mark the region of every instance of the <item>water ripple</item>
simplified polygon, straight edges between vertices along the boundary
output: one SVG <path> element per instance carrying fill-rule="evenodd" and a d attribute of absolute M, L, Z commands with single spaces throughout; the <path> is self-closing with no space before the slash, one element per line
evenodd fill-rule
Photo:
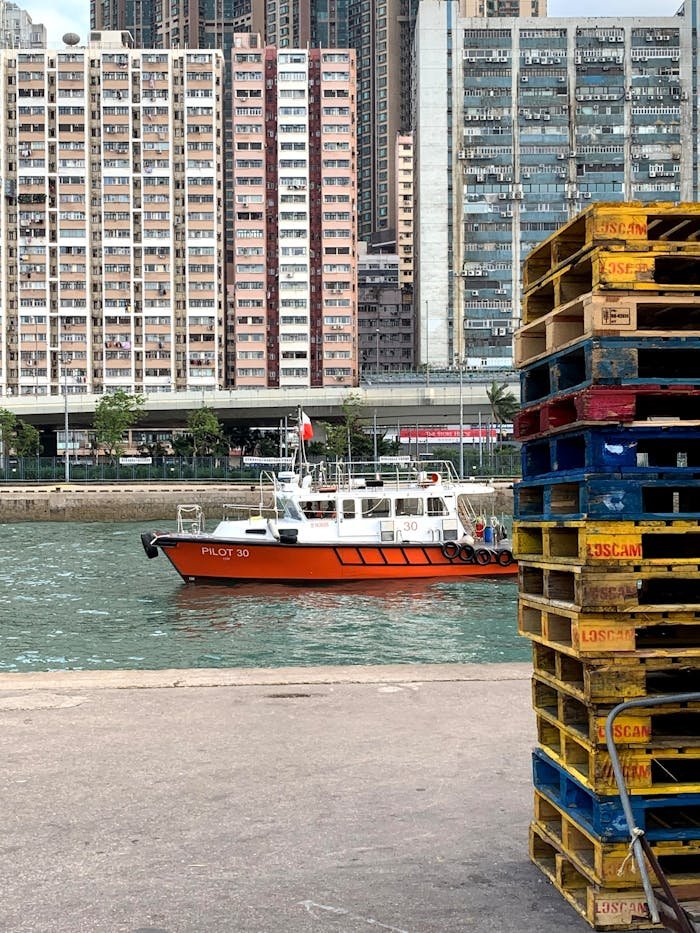
<path fill-rule="evenodd" d="M 29 523 L 3 526 L 0 538 L 0 580 L 5 586 L 0 618 L 0 670 L 153 669 L 196 667 L 269 667 L 295 665 L 473 662 L 527 660 L 528 645 L 516 635 L 516 584 L 511 581 L 437 582 L 423 581 L 352 584 L 317 588 L 246 585 L 233 588 L 185 586 L 165 559 L 146 560 L 140 541 L 141 524 Z"/>

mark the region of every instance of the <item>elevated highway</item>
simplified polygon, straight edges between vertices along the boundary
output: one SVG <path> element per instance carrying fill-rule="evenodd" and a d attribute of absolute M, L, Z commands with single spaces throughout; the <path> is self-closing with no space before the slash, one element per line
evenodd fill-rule
<path fill-rule="evenodd" d="M 366 417 L 376 415 L 381 424 L 439 425 L 459 422 L 460 387 L 457 379 L 448 382 L 368 384 L 355 388 L 237 390 L 184 392 L 147 395 L 144 418 L 138 425 L 142 427 L 162 427 L 183 426 L 189 412 L 204 405 L 211 408 L 224 424 L 246 423 L 275 424 L 301 407 L 314 420 L 332 420 L 341 416 L 343 404 L 351 394 L 364 407 Z M 22 419 L 37 426 L 61 426 L 64 418 L 64 395 L 39 397 L 2 397 L 0 408 L 6 408 Z M 465 375 L 461 389 L 465 423 L 477 423 L 480 414 L 486 420 L 490 409 L 486 392 L 491 382 L 474 381 Z M 75 427 L 91 427 L 96 406 L 102 395 L 68 395 L 69 422 Z M 518 376 L 500 379 L 519 397 Z"/>

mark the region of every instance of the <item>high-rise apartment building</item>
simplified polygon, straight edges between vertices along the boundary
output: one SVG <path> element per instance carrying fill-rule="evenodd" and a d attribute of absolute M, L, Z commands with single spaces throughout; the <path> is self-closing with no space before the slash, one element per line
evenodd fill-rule
<path fill-rule="evenodd" d="M 233 116 L 232 155 L 234 166 L 235 217 L 233 230 L 232 335 L 235 339 L 229 362 L 232 379 L 239 388 L 353 385 L 357 379 L 356 312 L 356 238 L 355 63 L 352 51 L 262 47 L 257 35 L 237 35 L 233 58 Z"/>
<path fill-rule="evenodd" d="M 266 44 L 270 46 L 299 48 L 304 47 L 342 48 L 347 47 L 348 37 L 348 7 L 350 0 L 253 0 L 254 4 L 258 3 L 265 21 L 264 34 Z"/>
<path fill-rule="evenodd" d="M 411 134 L 397 136 L 395 144 L 395 172 L 397 215 L 397 251 L 399 259 L 399 286 L 406 291 L 412 291 L 414 274 L 414 187 L 413 138 Z"/>
<path fill-rule="evenodd" d="M 460 0 L 460 15 L 464 17 L 524 17 L 547 16 L 547 0 Z"/>
<path fill-rule="evenodd" d="M 6 395 L 107 393 L 117 390 L 152 393 L 220 386 L 224 379 L 224 337 L 221 113 L 222 55 L 210 50 L 137 51 L 124 46 L 122 33 L 95 33 L 88 48 L 66 47 L 59 51 L 2 51 L 3 96 L 7 103 L 0 118 L 1 167 L 5 190 L 0 209 L 0 240 L 4 245 L 0 278 L 0 391 Z"/>
<path fill-rule="evenodd" d="M 359 299 L 358 322 L 358 335 L 361 376 L 369 382 L 377 376 L 412 370 L 414 365 L 414 334 L 411 296 L 400 286 L 400 260 L 397 254 L 364 254 L 359 257 L 358 268 L 358 291 Z"/>
<path fill-rule="evenodd" d="M 692 30 L 690 18 L 568 19 L 463 19 L 456 2 L 421 1 L 416 34 L 416 127 L 415 146 L 417 201 L 415 293 L 420 322 L 419 361 L 445 367 L 460 357 L 476 368 L 510 367 L 512 331 L 520 319 L 520 263 L 533 246 L 594 200 L 696 200 Z"/>
<path fill-rule="evenodd" d="M 16 4 L 0 0 L 0 48 L 45 48 L 47 44 L 47 33 L 44 25 L 33 23 L 31 16 Z"/>

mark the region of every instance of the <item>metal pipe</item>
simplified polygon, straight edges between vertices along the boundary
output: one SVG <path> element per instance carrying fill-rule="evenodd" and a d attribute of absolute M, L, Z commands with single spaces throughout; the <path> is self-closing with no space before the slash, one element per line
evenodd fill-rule
<path fill-rule="evenodd" d="M 67 368 L 65 358 L 61 356 L 60 361 L 63 366 L 64 411 L 64 436 L 65 440 L 64 457 L 65 479 L 66 484 L 70 482 L 70 464 L 69 437 L 68 397 L 67 384 Z"/>
<path fill-rule="evenodd" d="M 631 838 L 631 847 L 640 871 L 640 875 L 646 896 L 651 918 L 654 923 L 660 923 L 658 908 L 644 858 L 643 848 L 640 839 L 642 832 L 636 825 L 625 782 L 624 775 L 615 744 L 613 733 L 614 722 L 619 714 L 630 709 L 652 707 L 677 703 L 700 702 L 700 693 L 696 692 L 634 699 L 618 704 L 607 716 L 605 727 L 605 738 L 613 769 L 614 775 Z"/>

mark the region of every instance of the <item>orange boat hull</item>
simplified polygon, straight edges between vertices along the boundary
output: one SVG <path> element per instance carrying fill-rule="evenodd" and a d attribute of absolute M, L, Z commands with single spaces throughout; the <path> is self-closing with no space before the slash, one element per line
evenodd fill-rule
<path fill-rule="evenodd" d="M 455 579 L 482 576 L 514 576 L 517 572 L 517 562 L 504 566 L 494 561 L 483 565 L 445 557 L 440 544 L 386 544 L 368 545 L 288 544 L 255 542 L 231 543 L 215 539 L 200 538 L 195 540 L 165 535 L 158 537 L 157 544 L 186 582 L 228 583 L 262 581 L 282 583 L 305 582 L 337 582 L 367 580 L 438 578 Z"/>

